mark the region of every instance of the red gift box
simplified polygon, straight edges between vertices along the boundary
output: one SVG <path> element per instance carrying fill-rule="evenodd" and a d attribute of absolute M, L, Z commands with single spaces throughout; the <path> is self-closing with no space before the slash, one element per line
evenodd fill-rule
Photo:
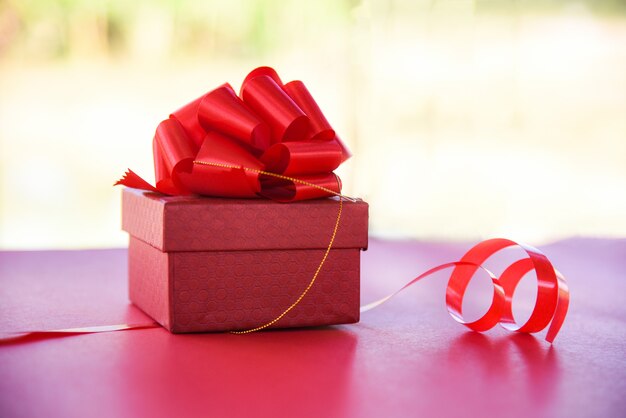
<path fill-rule="evenodd" d="M 182 196 L 167 196 L 142 190 L 127 188 L 123 191 L 122 228 L 130 234 L 129 255 L 129 294 L 132 302 L 173 333 L 243 330 L 260 326 L 276 318 L 300 296 L 310 282 L 328 247 L 338 214 L 339 202 L 335 197 L 284 204 L 264 199 L 234 199 Z M 332 248 L 315 282 L 302 301 L 271 327 L 278 328 L 354 323 L 359 321 L 360 251 L 367 248 L 368 204 L 360 200 L 344 202 L 338 229 Z"/>

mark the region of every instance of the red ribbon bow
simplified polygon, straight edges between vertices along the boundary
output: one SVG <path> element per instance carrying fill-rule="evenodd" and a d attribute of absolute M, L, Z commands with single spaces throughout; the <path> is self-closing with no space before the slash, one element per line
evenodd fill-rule
<path fill-rule="evenodd" d="M 304 84 L 298 80 L 283 84 L 273 68 L 261 67 L 252 71 L 243 82 L 239 97 L 228 82 L 172 113 L 169 118 L 158 125 L 153 142 L 156 188 L 130 170 L 116 184 L 174 195 L 198 194 L 211 196 L 245 198 L 265 197 L 284 202 L 317 198 L 340 192 L 341 184 L 333 170 L 352 155 L 337 136 Z"/>

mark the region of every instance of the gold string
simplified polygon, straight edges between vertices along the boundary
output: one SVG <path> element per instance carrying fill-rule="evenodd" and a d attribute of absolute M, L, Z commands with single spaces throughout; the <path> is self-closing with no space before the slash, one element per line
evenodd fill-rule
<path fill-rule="evenodd" d="M 355 201 L 355 199 L 350 198 L 332 190 L 303 180 L 266 171 L 235 165 L 209 162 L 194 160 L 194 164 L 214 166 L 222 168 L 241 169 L 259 174 L 275 177 L 280 179 L 287 180 L 313 187 L 339 197 L 339 208 L 336 220 L 330 240 L 323 257 L 316 270 L 311 280 L 307 286 L 297 299 L 279 315 L 270 321 L 260 326 L 251 329 L 239 331 L 229 331 L 233 334 L 246 334 L 258 331 L 269 327 L 277 322 L 281 319 L 301 302 L 315 282 L 329 254 L 334 242 L 340 222 L 343 206 L 343 199 Z"/>

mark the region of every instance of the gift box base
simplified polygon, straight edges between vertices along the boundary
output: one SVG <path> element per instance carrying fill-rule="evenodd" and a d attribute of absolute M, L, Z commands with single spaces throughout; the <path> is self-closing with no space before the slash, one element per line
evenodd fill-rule
<path fill-rule="evenodd" d="M 227 251 L 197 251 L 163 252 L 131 235 L 129 246 L 129 295 L 133 303 L 173 333 L 207 332 L 251 329 L 264 324 L 277 317 L 296 300 L 310 282 L 324 254 L 324 249 L 302 249 Z M 331 250 L 314 284 L 300 303 L 271 328 L 280 328 L 327 325 L 359 322 L 360 248 L 338 248 Z"/>

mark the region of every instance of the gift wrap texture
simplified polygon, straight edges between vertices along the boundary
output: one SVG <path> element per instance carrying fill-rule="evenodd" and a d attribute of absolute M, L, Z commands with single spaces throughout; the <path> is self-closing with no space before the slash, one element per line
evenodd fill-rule
<path fill-rule="evenodd" d="M 273 320 L 295 301 L 308 285 L 328 246 L 339 210 L 339 201 L 335 198 L 320 199 L 284 204 L 265 199 L 231 199 L 183 196 L 166 196 L 156 193 L 127 188 L 123 191 L 122 228 L 130 234 L 129 253 L 129 295 L 132 302 L 170 331 L 176 333 L 239 330 L 254 328 Z M 368 204 L 362 201 L 345 201 L 334 244 L 314 284 L 302 301 L 271 328 L 279 328 L 352 323 L 359 321 L 360 251 L 367 248 Z"/>

